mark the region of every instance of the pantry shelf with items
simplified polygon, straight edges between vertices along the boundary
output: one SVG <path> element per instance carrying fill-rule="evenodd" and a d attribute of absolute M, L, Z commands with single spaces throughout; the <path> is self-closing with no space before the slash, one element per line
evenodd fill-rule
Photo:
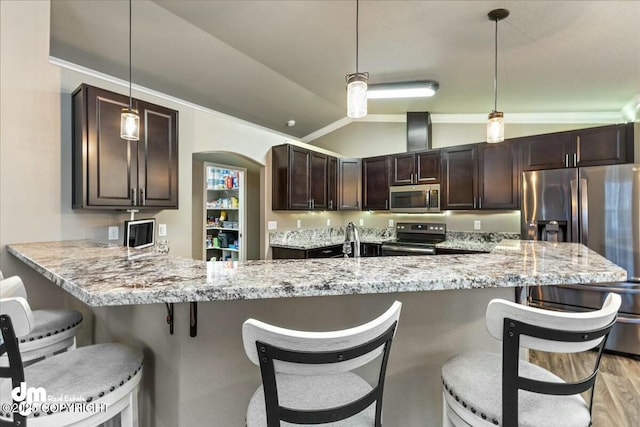
<path fill-rule="evenodd" d="M 246 190 L 244 181 L 246 170 L 241 168 L 206 162 L 202 162 L 202 180 L 200 184 L 203 188 L 202 197 L 202 215 L 199 222 L 201 228 L 200 239 L 201 251 L 194 250 L 194 258 L 198 257 L 208 261 L 233 261 L 246 259 L 244 243 L 244 229 L 245 225 L 244 210 L 244 203 Z"/>

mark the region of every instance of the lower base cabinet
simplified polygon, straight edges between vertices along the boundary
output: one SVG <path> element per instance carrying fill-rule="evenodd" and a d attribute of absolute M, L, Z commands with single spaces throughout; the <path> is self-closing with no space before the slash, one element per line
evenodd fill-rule
<path fill-rule="evenodd" d="M 276 247 L 272 247 L 272 259 L 298 259 L 321 258 L 335 258 L 344 257 L 342 244 L 332 246 L 310 249 L 297 249 Z M 363 257 L 381 256 L 381 244 L 369 243 L 360 243 L 360 255 Z"/>

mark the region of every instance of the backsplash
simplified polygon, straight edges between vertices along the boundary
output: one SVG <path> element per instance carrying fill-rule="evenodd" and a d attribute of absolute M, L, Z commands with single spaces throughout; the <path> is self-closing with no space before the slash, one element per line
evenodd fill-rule
<path fill-rule="evenodd" d="M 457 241 L 469 241 L 476 242 L 497 243 L 505 239 L 520 239 L 520 233 L 502 232 L 479 232 L 457 231 L 451 231 L 447 230 L 446 236 L 446 240 Z"/>
<path fill-rule="evenodd" d="M 346 227 L 327 227 L 323 228 L 301 229 L 269 233 L 269 241 L 270 245 L 287 245 L 293 243 L 304 245 L 305 243 L 332 242 L 344 240 Z M 391 227 L 385 228 L 363 227 L 358 227 L 359 237 L 361 241 L 373 242 L 377 241 L 388 240 L 395 238 L 395 228 Z"/>

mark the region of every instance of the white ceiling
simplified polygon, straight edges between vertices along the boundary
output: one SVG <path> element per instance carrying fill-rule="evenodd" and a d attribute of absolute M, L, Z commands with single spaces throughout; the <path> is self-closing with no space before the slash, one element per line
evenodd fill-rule
<path fill-rule="evenodd" d="M 438 81 L 441 89 L 433 98 L 421 100 L 369 100 L 369 114 L 399 114 L 409 111 L 427 111 L 438 114 L 488 113 L 493 107 L 494 23 L 486 17 L 493 8 L 508 8 L 512 14 L 499 24 L 498 109 L 508 113 L 591 112 L 617 112 L 640 91 L 640 1 L 360 1 L 360 71 L 370 72 L 370 83 L 430 79 Z M 345 75 L 355 71 L 355 1 L 296 1 L 260 0 L 248 1 L 133 0 L 133 83 L 301 138 L 346 116 Z M 51 0 L 51 55 L 128 81 L 128 1 L 116 0 Z M 295 119 L 298 125 L 288 129 L 285 122 Z"/>

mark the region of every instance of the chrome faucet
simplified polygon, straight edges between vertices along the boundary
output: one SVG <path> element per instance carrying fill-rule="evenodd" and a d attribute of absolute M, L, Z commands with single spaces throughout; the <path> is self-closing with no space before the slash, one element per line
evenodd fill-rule
<path fill-rule="evenodd" d="M 345 240 L 343 244 L 343 253 L 346 258 L 352 253 L 351 243 L 354 242 L 353 257 L 360 257 L 360 241 L 358 231 L 356 227 L 353 222 L 349 222 L 346 228 L 345 235 Z"/>

